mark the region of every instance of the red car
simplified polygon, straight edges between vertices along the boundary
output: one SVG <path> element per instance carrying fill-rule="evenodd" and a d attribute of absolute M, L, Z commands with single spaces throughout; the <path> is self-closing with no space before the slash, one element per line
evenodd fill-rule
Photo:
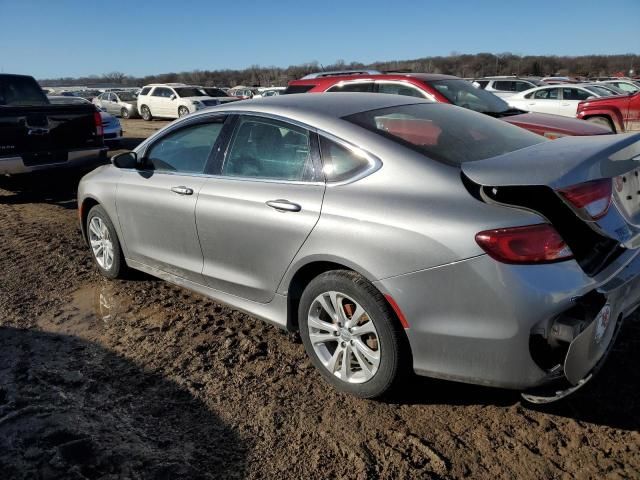
<path fill-rule="evenodd" d="M 283 94 L 333 92 L 366 92 L 395 94 L 425 98 L 438 102 L 452 104 L 490 115 L 548 138 L 556 138 L 564 136 L 610 134 L 611 130 L 606 127 L 561 116 L 537 113 L 530 113 L 510 107 L 504 100 L 484 90 L 476 88 L 469 82 L 458 77 L 446 75 L 410 73 L 387 74 L 378 72 L 364 71 L 360 72 L 325 72 L 308 75 L 299 80 L 291 81 Z"/>
<path fill-rule="evenodd" d="M 627 132 L 640 131 L 640 91 L 634 94 L 605 97 L 579 102 L 577 110 L 577 118 L 606 126 L 615 132 Z"/>

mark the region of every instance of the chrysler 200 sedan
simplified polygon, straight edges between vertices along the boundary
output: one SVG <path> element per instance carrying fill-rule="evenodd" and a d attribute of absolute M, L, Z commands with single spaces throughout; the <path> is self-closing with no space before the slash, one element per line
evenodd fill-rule
<path fill-rule="evenodd" d="M 381 396 L 410 370 L 421 375 L 522 390 L 531 402 L 548 402 L 564 397 L 586 383 L 602 365 L 624 319 L 640 302 L 640 135 L 568 137 L 552 141 L 487 116 L 457 107 L 397 95 L 337 94 L 283 96 L 210 108 L 170 124 L 130 152 L 121 154 L 83 178 L 78 191 L 82 230 L 99 271 L 108 278 L 118 278 L 132 268 L 165 279 L 285 328 L 299 330 L 308 355 L 325 380 L 340 390 L 364 397 Z"/>

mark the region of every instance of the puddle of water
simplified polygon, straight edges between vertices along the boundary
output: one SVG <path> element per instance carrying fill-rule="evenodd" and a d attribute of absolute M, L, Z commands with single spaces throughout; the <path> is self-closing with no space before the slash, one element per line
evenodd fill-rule
<path fill-rule="evenodd" d="M 70 301 L 58 309 L 42 316 L 36 323 L 41 330 L 70 334 L 86 338 L 90 338 L 101 334 L 114 322 L 121 317 L 125 316 L 133 318 L 142 312 L 136 312 L 128 297 L 117 289 L 116 284 L 106 282 L 103 283 L 85 286 L 73 292 Z"/>

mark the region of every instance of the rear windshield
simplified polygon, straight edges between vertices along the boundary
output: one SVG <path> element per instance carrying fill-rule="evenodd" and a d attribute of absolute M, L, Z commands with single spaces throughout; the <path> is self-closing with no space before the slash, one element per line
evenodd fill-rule
<path fill-rule="evenodd" d="M 281 92 L 282 95 L 291 94 L 305 93 L 315 87 L 315 85 L 289 85 L 285 90 Z"/>
<path fill-rule="evenodd" d="M 390 107 L 364 112 L 344 117 L 344 119 L 410 148 L 432 159 L 454 165 L 459 165 L 465 162 L 489 158 L 537 144 L 547 140 L 543 137 L 505 122 L 461 108 L 443 104 L 415 104 Z"/>
<path fill-rule="evenodd" d="M 200 89 L 194 88 L 176 88 L 174 89 L 179 97 L 191 97 L 204 96 L 206 95 L 199 90 Z"/>
<path fill-rule="evenodd" d="M 44 93 L 39 85 L 33 78 L 25 76 L 5 76 L 0 78 L 0 106 L 17 106 L 46 105 L 49 103 Z"/>

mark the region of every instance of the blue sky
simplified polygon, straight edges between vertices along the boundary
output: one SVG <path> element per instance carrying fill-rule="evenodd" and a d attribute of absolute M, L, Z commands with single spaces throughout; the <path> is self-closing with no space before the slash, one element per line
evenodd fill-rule
<path fill-rule="evenodd" d="M 203 69 L 243 68 L 254 64 L 284 66 L 314 61 L 327 65 L 337 60 L 369 62 L 379 60 L 407 59 L 453 53 L 502 52 L 564 55 L 640 53 L 640 0 L 619 0 L 611 4 L 598 0 L 545 0 L 522 2 L 489 0 L 359 1 L 242 1 L 160 0 L 147 2 L 112 0 L 101 2 L 66 0 L 0 0 L 0 71 L 31 74 L 39 78 L 88 75 L 119 71 L 134 75 Z"/>

